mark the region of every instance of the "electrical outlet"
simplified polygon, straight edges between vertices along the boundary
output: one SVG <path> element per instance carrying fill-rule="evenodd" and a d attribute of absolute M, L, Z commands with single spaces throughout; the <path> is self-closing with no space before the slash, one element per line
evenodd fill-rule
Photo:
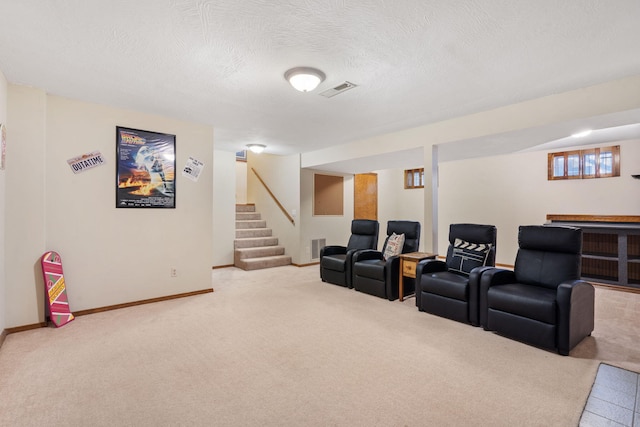
<path fill-rule="evenodd" d="M 173 277 L 177 277 L 177 269 L 174 267 L 172 267 L 170 271 L 170 276 Z"/>

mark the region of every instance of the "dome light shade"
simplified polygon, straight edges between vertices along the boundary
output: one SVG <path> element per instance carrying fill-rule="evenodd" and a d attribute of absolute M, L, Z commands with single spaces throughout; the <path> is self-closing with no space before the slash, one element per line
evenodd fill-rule
<path fill-rule="evenodd" d="M 266 147 L 266 145 L 262 144 L 248 144 L 247 147 L 250 150 L 254 153 L 258 154 L 262 152 L 263 152 Z"/>
<path fill-rule="evenodd" d="M 324 73 L 318 69 L 307 67 L 296 67 L 285 72 L 284 76 L 295 89 L 302 92 L 306 92 L 313 91 L 326 77 Z"/>

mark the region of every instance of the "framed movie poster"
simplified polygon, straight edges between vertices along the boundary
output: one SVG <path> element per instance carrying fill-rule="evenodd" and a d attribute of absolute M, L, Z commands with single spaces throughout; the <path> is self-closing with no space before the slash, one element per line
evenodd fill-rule
<path fill-rule="evenodd" d="M 116 130 L 116 156 L 117 160 L 116 181 L 116 208 L 175 208 L 175 181 L 176 159 L 175 135 L 126 128 L 118 126 Z"/>

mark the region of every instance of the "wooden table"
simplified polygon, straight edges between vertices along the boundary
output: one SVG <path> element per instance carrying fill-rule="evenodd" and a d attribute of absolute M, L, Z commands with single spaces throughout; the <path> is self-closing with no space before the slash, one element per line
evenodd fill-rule
<path fill-rule="evenodd" d="M 399 301 L 404 301 L 404 278 L 406 277 L 416 279 L 416 269 L 419 262 L 425 259 L 435 259 L 437 254 L 422 252 L 409 252 L 411 253 L 399 254 L 400 261 L 399 276 Z"/>

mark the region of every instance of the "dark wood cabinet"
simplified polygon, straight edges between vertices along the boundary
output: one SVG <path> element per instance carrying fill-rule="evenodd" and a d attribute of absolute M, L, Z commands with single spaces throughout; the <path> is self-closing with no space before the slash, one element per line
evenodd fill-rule
<path fill-rule="evenodd" d="M 582 278 L 589 281 L 631 287 L 640 289 L 640 216 L 603 216 L 581 215 L 546 215 L 549 223 L 555 225 L 568 225 L 582 228 L 583 235 Z"/>

